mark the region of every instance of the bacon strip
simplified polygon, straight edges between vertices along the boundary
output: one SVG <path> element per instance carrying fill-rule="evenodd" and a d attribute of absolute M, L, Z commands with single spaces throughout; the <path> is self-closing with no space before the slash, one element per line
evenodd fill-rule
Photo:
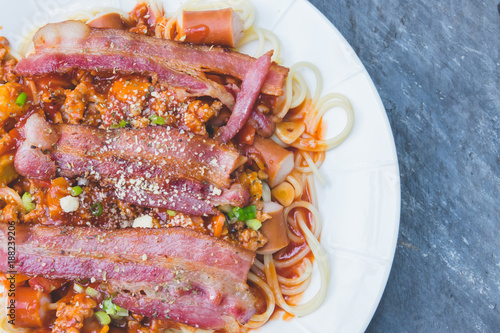
<path fill-rule="evenodd" d="M 33 135 L 29 134 L 15 156 L 15 167 L 20 174 L 31 178 L 50 179 L 56 175 L 56 164 L 59 175 L 68 178 L 83 177 L 98 181 L 104 186 L 114 190 L 114 194 L 118 199 L 137 205 L 170 209 L 193 215 L 217 214 L 215 207 L 222 204 L 230 204 L 241 207 L 246 205 L 250 198 L 248 190 L 236 184 L 231 187 L 230 174 L 247 160 L 233 148 L 222 145 L 211 139 L 198 136 L 167 126 L 150 127 L 139 129 L 119 129 L 107 131 L 91 127 L 75 125 L 63 125 L 51 126 L 42 119 L 42 125 L 38 131 L 42 135 L 51 132 L 52 139 L 58 140 L 51 152 L 47 149 L 43 154 L 39 148 L 31 149 L 29 139 Z M 38 120 L 39 115 L 33 115 L 28 120 L 24 131 L 30 134 L 34 116 Z M 33 150 L 39 154 L 39 158 L 30 158 Z M 47 164 L 54 167 L 47 171 Z"/>
<path fill-rule="evenodd" d="M 168 179 L 188 178 L 209 183 L 222 188 L 229 188 L 230 182 L 230 174 L 247 160 L 233 148 L 220 144 L 214 140 L 193 134 L 168 126 L 159 126 L 136 129 L 123 128 L 109 131 L 85 126 L 59 125 L 54 127 L 61 136 L 57 144 L 57 148 L 53 155 L 59 163 L 59 171 L 62 176 L 71 177 L 81 175 L 83 171 L 90 171 L 91 175 L 93 169 L 100 168 L 103 177 L 108 177 L 114 173 L 119 179 L 121 173 L 125 173 L 123 177 L 140 177 L 144 180 L 158 176 Z M 95 178 L 100 179 L 99 171 L 95 170 Z M 72 162 L 64 160 L 71 155 Z M 81 161 L 72 161 L 77 159 Z"/>
<path fill-rule="evenodd" d="M 225 127 L 223 127 L 220 136 L 220 141 L 227 143 L 241 130 L 249 118 L 262 86 L 269 71 L 271 63 L 272 50 L 259 58 L 248 70 L 242 82 L 241 89 L 237 96 L 235 107 Z"/>
<path fill-rule="evenodd" d="M 247 275 L 254 259 L 253 253 L 234 246 L 224 241 L 183 228 L 141 229 L 123 229 L 108 231 L 96 228 L 70 227 L 20 226 L 16 229 L 16 243 L 15 268 L 19 273 L 29 275 L 42 275 L 51 279 L 69 279 L 94 278 L 106 285 L 109 293 L 120 292 L 113 301 L 138 314 L 170 319 L 205 329 L 222 329 L 228 322 L 226 316 L 243 324 L 249 321 L 255 312 L 254 297 L 250 293 L 246 284 Z M 7 263 L 7 225 L 2 225 L 0 235 L 0 270 L 5 272 L 11 269 Z"/>
<path fill-rule="evenodd" d="M 43 75 L 50 73 L 66 73 L 71 71 L 76 68 L 89 71 L 104 72 L 118 72 L 124 74 L 129 74 L 138 73 L 156 77 L 161 81 L 169 84 L 174 87 L 186 89 L 187 95 L 198 96 L 209 96 L 218 99 L 231 109 L 234 107 L 234 97 L 222 86 L 206 78 L 200 73 L 193 72 L 189 75 L 175 71 L 165 66 L 160 59 L 149 58 L 145 56 L 139 57 L 132 54 L 108 53 L 101 52 L 100 54 L 85 53 L 81 54 L 57 53 L 55 50 L 50 53 L 34 54 L 21 60 L 18 64 L 15 69 L 20 75 L 29 76 Z"/>
<path fill-rule="evenodd" d="M 62 62 L 59 66 L 56 61 L 52 61 L 50 66 L 44 66 L 43 61 L 35 55 L 45 54 L 62 57 L 58 61 L 65 61 L 64 56 L 75 55 L 87 56 L 95 63 L 92 70 L 102 65 L 98 59 L 91 56 L 117 55 L 129 60 L 129 56 L 136 59 L 136 70 L 141 71 L 143 66 L 151 61 L 173 71 L 201 78 L 203 73 L 215 73 L 229 75 L 242 80 L 248 69 L 257 59 L 225 48 L 186 44 L 113 29 L 92 29 L 83 23 L 75 21 L 68 21 L 47 25 L 38 31 L 34 38 L 35 49 L 36 53 L 21 61 L 16 67 L 17 72 L 24 75 L 38 75 L 56 70 L 55 66 L 64 67 Z M 262 88 L 262 93 L 278 96 L 283 94 L 284 81 L 288 73 L 289 69 L 273 63 Z M 107 68 L 107 70 L 121 70 L 122 64 L 119 57 L 113 66 Z M 67 66 L 79 67 L 81 64 L 69 62 Z M 37 69 L 38 65 L 43 66 Z M 66 33 L 70 37 L 65 37 Z M 45 61 L 51 58 L 47 57 Z M 110 65 L 109 61 L 106 66 Z"/>

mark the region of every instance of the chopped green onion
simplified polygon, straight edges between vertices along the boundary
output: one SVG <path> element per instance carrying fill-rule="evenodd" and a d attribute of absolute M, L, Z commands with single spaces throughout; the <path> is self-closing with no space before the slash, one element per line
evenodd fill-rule
<path fill-rule="evenodd" d="M 239 208 L 237 218 L 238 216 L 239 221 L 245 221 L 249 220 L 254 219 L 256 218 L 256 214 L 257 210 L 255 205 L 253 205 L 243 208 Z"/>
<path fill-rule="evenodd" d="M 229 213 L 233 208 L 233 206 L 229 204 L 223 204 L 225 205 L 221 205 L 217 208 L 222 212 L 225 213 Z"/>
<path fill-rule="evenodd" d="M 111 319 L 109 315 L 105 312 L 103 311 L 99 311 L 95 313 L 95 315 L 101 325 L 107 325 L 111 323 Z"/>
<path fill-rule="evenodd" d="M 100 216 L 102 214 L 103 210 L 102 204 L 100 203 L 95 203 L 91 206 L 91 210 L 92 214 L 96 216 Z"/>
<path fill-rule="evenodd" d="M 173 217 L 177 215 L 177 212 L 172 210 L 167 210 L 167 214 L 171 217 Z"/>
<path fill-rule="evenodd" d="M 103 310 L 114 319 L 119 319 L 119 317 L 125 317 L 129 315 L 129 313 L 127 309 L 122 308 L 116 304 L 112 303 L 112 298 L 109 298 L 103 301 Z"/>
<path fill-rule="evenodd" d="M 76 196 L 80 195 L 82 192 L 83 191 L 81 187 L 79 186 L 75 186 L 71 188 L 71 195 L 75 197 Z"/>
<path fill-rule="evenodd" d="M 23 107 L 25 104 L 28 96 L 25 92 L 21 92 L 17 98 L 15 102 L 15 104 L 19 106 L 19 107 Z"/>
<path fill-rule="evenodd" d="M 85 291 L 86 294 L 92 297 L 96 297 L 101 293 L 95 289 L 91 287 L 87 287 Z"/>
<path fill-rule="evenodd" d="M 116 306 L 120 309 L 117 310 L 116 316 L 121 317 L 125 317 L 129 315 L 129 311 L 126 309 L 122 308 L 118 306 Z"/>
<path fill-rule="evenodd" d="M 164 125 L 165 123 L 165 119 L 160 116 L 156 115 L 152 115 L 149 117 L 152 123 L 156 125 Z"/>
<path fill-rule="evenodd" d="M 33 203 L 30 193 L 26 192 L 25 192 L 22 197 L 23 206 L 28 213 L 35 209 L 35 203 Z"/>
<path fill-rule="evenodd" d="M 82 293 L 84 290 L 82 286 L 76 283 L 74 283 L 73 287 L 74 291 L 78 293 Z"/>
<path fill-rule="evenodd" d="M 124 120 L 121 120 L 120 123 L 115 123 L 110 126 L 111 130 L 112 129 L 124 128 L 127 124 L 128 123 Z"/>
<path fill-rule="evenodd" d="M 112 303 L 112 302 L 111 298 L 110 298 L 103 301 L 103 310 L 106 311 L 107 314 L 111 315 L 115 315 L 117 312 L 116 305 Z"/>
<path fill-rule="evenodd" d="M 253 219 L 245 221 L 246 226 L 254 230 L 256 230 L 260 229 L 262 225 L 261 221 L 260 221 L 256 219 Z"/>
<path fill-rule="evenodd" d="M 234 219 L 238 219 L 239 215 L 239 211 L 240 209 L 239 207 L 235 207 L 233 208 L 227 212 L 228 217 L 232 220 Z M 231 221 L 234 222 L 236 221 Z"/>

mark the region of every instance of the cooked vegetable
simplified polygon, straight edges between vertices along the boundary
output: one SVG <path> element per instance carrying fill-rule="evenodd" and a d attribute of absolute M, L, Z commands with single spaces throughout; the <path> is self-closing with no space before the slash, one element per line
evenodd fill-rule
<path fill-rule="evenodd" d="M 26 192 L 25 192 L 22 197 L 22 201 L 25 209 L 28 213 L 34 210 L 36 206 L 35 207 L 35 203 L 33 203 L 30 193 Z"/>
<path fill-rule="evenodd" d="M 21 92 L 18 96 L 15 102 L 15 104 L 19 106 L 19 107 L 23 107 L 25 104 L 27 100 L 28 96 L 25 92 Z"/>
<path fill-rule="evenodd" d="M 289 183 L 285 181 L 280 184 L 274 188 L 273 188 L 271 192 L 274 198 L 279 201 L 282 205 L 286 207 L 290 205 L 293 201 L 295 196 L 295 190 L 293 186 Z"/>
<path fill-rule="evenodd" d="M 87 287 L 85 290 L 85 293 L 90 296 L 95 298 L 95 297 L 99 296 L 100 292 L 95 289 L 91 287 Z"/>
<path fill-rule="evenodd" d="M 243 208 L 238 208 L 237 212 L 239 221 L 245 221 L 253 219 L 255 219 L 257 210 L 255 205 L 253 205 Z"/>
<path fill-rule="evenodd" d="M 111 323 L 111 319 L 109 315 L 105 312 L 103 311 L 99 311 L 95 313 L 95 315 L 101 325 L 107 325 Z"/>
<path fill-rule="evenodd" d="M 225 217 L 224 214 L 220 214 L 213 217 L 213 234 L 215 237 L 219 237 L 221 236 L 225 221 Z"/>
<path fill-rule="evenodd" d="M 165 119 L 160 116 L 156 115 L 152 115 L 148 118 L 150 119 L 152 124 L 159 125 L 164 125 L 165 123 Z"/>
<path fill-rule="evenodd" d="M 77 196 L 81 194 L 83 190 L 82 189 L 80 186 L 75 186 L 71 188 L 71 195 L 73 196 Z"/>
<path fill-rule="evenodd" d="M 258 219 L 253 219 L 245 221 L 246 226 L 254 230 L 259 230 L 261 228 L 262 224 Z"/>
<path fill-rule="evenodd" d="M 103 210 L 102 204 L 100 203 L 95 203 L 91 206 L 91 210 L 92 214 L 96 216 L 100 216 L 102 214 Z"/>

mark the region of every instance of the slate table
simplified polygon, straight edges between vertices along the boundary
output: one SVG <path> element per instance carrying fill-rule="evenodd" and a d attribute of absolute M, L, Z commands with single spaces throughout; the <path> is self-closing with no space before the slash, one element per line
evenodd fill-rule
<path fill-rule="evenodd" d="M 500 332 L 500 161 L 499 130 L 500 124 L 500 5 L 497 0 L 310 0 L 337 28 L 351 45 L 369 72 L 385 106 L 396 142 L 401 176 L 401 224 L 394 263 L 382 300 L 368 328 L 367 332 Z"/>

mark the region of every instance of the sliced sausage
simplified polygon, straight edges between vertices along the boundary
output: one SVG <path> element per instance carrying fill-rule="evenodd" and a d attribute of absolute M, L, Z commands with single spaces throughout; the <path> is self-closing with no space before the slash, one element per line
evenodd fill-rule
<path fill-rule="evenodd" d="M 273 188 L 284 181 L 286 177 L 290 174 L 294 167 L 294 162 L 293 153 L 282 147 L 270 139 L 265 139 L 259 136 L 255 136 L 254 143 L 253 145 L 263 158 L 267 168 L 267 172 L 269 176 L 269 185 Z"/>
<path fill-rule="evenodd" d="M 243 22 L 239 15 L 231 8 L 203 11 L 182 11 L 177 18 L 177 39 L 186 42 L 201 44 L 218 45 L 222 46 L 235 47 L 239 41 L 243 36 Z"/>
<path fill-rule="evenodd" d="M 257 254 L 271 254 L 283 248 L 289 244 L 288 231 L 288 226 L 284 216 L 284 210 L 282 205 L 274 202 L 264 202 L 263 212 L 270 215 L 271 218 L 263 222 L 260 232 L 266 237 L 268 241 L 265 246 L 257 250 Z"/>
<path fill-rule="evenodd" d="M 50 294 L 34 290 L 28 287 L 17 287 L 15 294 L 15 323 L 16 327 L 31 328 L 36 328 L 47 327 L 52 315 L 48 307 L 51 302 Z"/>
<path fill-rule="evenodd" d="M 116 29 L 123 30 L 126 28 L 124 23 L 120 14 L 116 13 L 109 13 L 98 17 L 91 21 L 87 23 L 90 27 L 95 28 L 101 28 Z"/>

